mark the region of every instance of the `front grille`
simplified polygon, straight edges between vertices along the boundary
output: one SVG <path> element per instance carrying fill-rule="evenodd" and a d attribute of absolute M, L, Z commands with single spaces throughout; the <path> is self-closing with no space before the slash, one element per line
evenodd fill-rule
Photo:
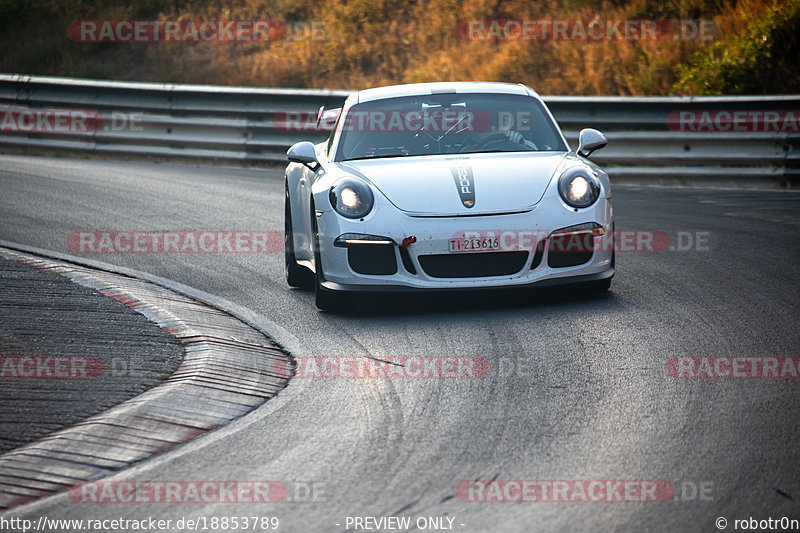
<path fill-rule="evenodd" d="M 581 265 L 589 262 L 592 258 L 594 251 L 594 246 L 593 237 L 588 233 L 575 233 L 551 236 L 549 240 L 548 255 L 548 265 L 553 268 L 561 268 Z"/>
<path fill-rule="evenodd" d="M 393 245 L 375 244 L 356 244 L 348 246 L 348 262 L 353 271 L 360 274 L 371 275 L 394 275 L 397 271 L 397 264 Z"/>
<path fill-rule="evenodd" d="M 515 251 L 511 252 L 497 252 L 467 253 L 424 255 L 419 256 L 419 261 L 422 268 L 428 276 L 438 278 L 454 278 L 477 277 L 506 276 L 517 273 L 524 267 L 528 257 L 528 251 Z"/>

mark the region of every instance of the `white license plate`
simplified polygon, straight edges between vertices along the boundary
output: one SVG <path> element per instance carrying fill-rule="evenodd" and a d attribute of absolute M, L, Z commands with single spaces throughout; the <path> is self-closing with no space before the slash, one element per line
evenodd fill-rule
<path fill-rule="evenodd" d="M 500 245 L 498 237 L 479 237 L 481 238 L 463 239 L 450 239 L 450 253 L 475 252 L 495 251 L 500 249 Z"/>

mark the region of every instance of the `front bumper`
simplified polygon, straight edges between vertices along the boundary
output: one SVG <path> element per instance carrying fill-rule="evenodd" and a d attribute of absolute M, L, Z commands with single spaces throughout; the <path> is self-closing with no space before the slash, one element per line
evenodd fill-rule
<path fill-rule="evenodd" d="M 540 288 L 594 282 L 612 278 L 615 273 L 615 267 L 609 266 L 607 270 L 594 274 L 548 278 L 527 283 L 508 285 L 493 286 L 485 285 L 481 286 L 459 287 L 419 287 L 400 285 L 389 285 L 385 284 L 379 285 L 353 284 L 346 285 L 330 281 L 326 281 L 321 284 L 325 289 L 342 292 L 379 292 L 394 293 L 421 292 L 428 293 L 432 292 L 467 291 L 478 291 L 490 288 L 498 288 L 511 287 L 523 289 L 528 288 Z"/>
<path fill-rule="evenodd" d="M 389 204 L 378 204 L 363 221 L 346 219 L 329 210 L 322 213 L 317 219 L 323 276 L 320 284 L 326 289 L 340 291 L 385 292 L 420 290 L 424 291 L 539 286 L 597 281 L 614 276 L 612 209 L 610 198 L 601 197 L 593 206 L 576 211 L 567 207 L 557 198 L 546 196 L 528 212 L 512 214 L 460 217 L 434 218 L 409 216 Z M 527 252 L 518 270 L 497 275 L 468 276 L 462 272 L 456 277 L 442 277 L 441 271 L 431 274 L 430 261 L 426 261 L 428 272 L 419 259 L 425 256 L 438 256 L 447 262 L 449 253 L 454 263 L 459 262 L 459 256 L 507 252 Z M 539 242 L 556 230 L 585 223 L 596 223 L 604 230 L 604 235 L 591 237 L 594 251 L 585 263 L 574 266 L 555 267 L 550 265 L 548 241 Z M 386 274 L 366 274 L 357 272 L 348 258 L 348 247 L 333 245 L 336 238 L 348 232 L 388 237 L 395 245 L 378 245 L 364 244 L 360 246 L 390 246 L 397 268 Z M 450 240 L 462 235 L 486 235 L 488 231 L 504 238 L 503 252 L 474 252 L 450 253 Z M 403 251 L 400 244 L 411 235 L 417 239 Z"/>

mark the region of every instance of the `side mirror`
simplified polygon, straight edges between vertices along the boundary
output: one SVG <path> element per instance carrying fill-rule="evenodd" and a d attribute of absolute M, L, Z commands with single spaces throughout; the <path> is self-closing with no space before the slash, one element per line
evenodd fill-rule
<path fill-rule="evenodd" d="M 287 157 L 289 161 L 303 164 L 312 170 L 316 170 L 319 166 L 314 146 L 313 144 L 307 141 L 302 141 L 291 146 L 287 152 Z"/>
<path fill-rule="evenodd" d="M 587 128 L 580 131 L 579 138 L 579 146 L 576 154 L 587 158 L 593 152 L 606 146 L 607 144 L 607 139 L 601 132 L 595 129 Z"/>

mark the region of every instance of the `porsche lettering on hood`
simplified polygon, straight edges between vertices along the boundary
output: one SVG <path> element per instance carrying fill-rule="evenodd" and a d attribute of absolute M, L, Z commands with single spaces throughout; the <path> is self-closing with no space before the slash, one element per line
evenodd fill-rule
<path fill-rule="evenodd" d="M 339 164 L 345 172 L 351 169 L 363 175 L 391 202 L 398 208 L 409 213 L 430 215 L 495 213 L 523 210 L 539 202 L 565 154 L 548 152 L 505 153 L 479 154 L 455 158 L 451 156 L 425 156 L 421 157 L 354 160 Z"/>
<path fill-rule="evenodd" d="M 461 164 L 450 168 L 459 196 L 464 207 L 469 208 L 473 208 L 475 204 L 475 194 L 473 173 L 470 165 L 466 164 Z"/>

